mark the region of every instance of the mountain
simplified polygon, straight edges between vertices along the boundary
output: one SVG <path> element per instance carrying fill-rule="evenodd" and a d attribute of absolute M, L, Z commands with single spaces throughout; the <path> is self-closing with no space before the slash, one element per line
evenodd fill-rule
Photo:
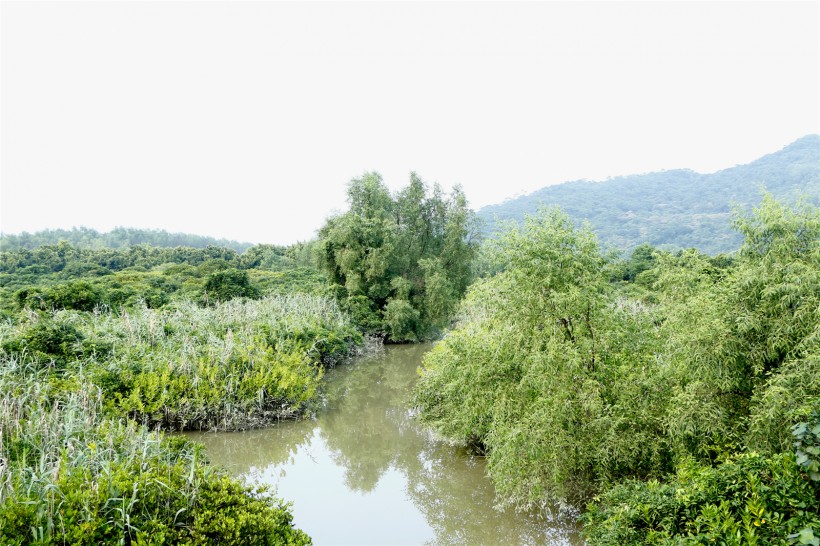
<path fill-rule="evenodd" d="M 61 229 L 49 229 L 33 233 L 23 232 L 19 235 L 7 234 L 0 234 L 0 251 L 10 251 L 20 249 L 32 249 L 40 246 L 54 244 L 65 241 L 79 248 L 122 248 L 140 244 L 159 247 L 184 247 L 203 248 L 210 246 L 229 248 L 241 252 L 254 245 L 230 240 L 180 233 L 172 233 L 162 230 L 143 229 L 118 227 L 109 232 L 102 233 L 86 227 L 75 227 L 69 230 Z"/>
<path fill-rule="evenodd" d="M 815 204 L 820 204 L 820 135 L 807 135 L 778 151 L 750 163 L 729 168 L 710 174 L 703 174 L 684 169 L 617 177 L 604 181 L 579 180 L 546 187 L 531 194 L 479 209 L 478 216 L 483 220 L 485 235 L 492 236 L 501 229 L 501 222 L 510 220 L 520 222 L 526 214 L 534 214 L 539 207 L 557 205 L 577 221 L 588 220 L 604 244 L 627 251 L 644 242 L 669 248 L 697 248 L 706 253 L 715 254 L 737 250 L 742 238 L 730 227 L 733 207 L 749 210 L 760 202 L 762 190 L 768 191 L 781 201 L 792 202 L 802 195 Z"/>

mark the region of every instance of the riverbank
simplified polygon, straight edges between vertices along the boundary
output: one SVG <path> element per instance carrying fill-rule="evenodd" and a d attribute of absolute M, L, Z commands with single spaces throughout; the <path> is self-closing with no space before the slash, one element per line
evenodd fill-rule
<path fill-rule="evenodd" d="M 208 465 L 198 447 L 178 439 L 164 439 L 156 430 L 211 429 L 231 430 L 255 427 L 306 412 L 316 403 L 318 386 L 325 368 L 346 357 L 362 338 L 330 299 L 296 295 L 232 301 L 207 307 L 183 300 L 154 311 L 143 306 L 117 312 L 63 310 L 37 313 L 24 308 L 15 319 L 0 323 L 0 540 L 4 544 L 88 544 L 120 542 L 153 544 L 216 541 L 221 544 L 243 544 L 252 536 L 257 544 L 307 544 L 310 538 L 293 527 L 288 509 L 261 489 L 244 485 Z"/>
<path fill-rule="evenodd" d="M 327 372 L 323 380 L 326 402 L 313 419 L 284 422 L 270 428 L 236 433 L 189 433 L 185 436 L 203 444 L 208 458 L 215 464 L 225 467 L 235 476 L 276 489 L 276 494 L 293 502 L 294 524 L 309 533 L 316 544 L 527 544 L 549 546 L 582 544 L 572 518 L 555 521 L 538 514 L 495 509 L 495 490 L 486 475 L 485 459 L 439 440 L 413 417 L 409 404 L 412 390 L 418 379 L 417 369 L 431 344 L 406 345 L 387 345 Z"/>

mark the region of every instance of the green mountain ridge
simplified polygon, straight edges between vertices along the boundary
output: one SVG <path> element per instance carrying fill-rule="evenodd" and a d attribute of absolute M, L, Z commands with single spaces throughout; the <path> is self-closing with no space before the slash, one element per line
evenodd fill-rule
<path fill-rule="evenodd" d="M 785 202 L 793 202 L 802 196 L 816 204 L 820 203 L 820 135 L 807 135 L 780 150 L 751 162 L 704 175 L 688 169 L 680 169 L 616 177 L 603 181 L 577 180 L 546 187 L 524 196 L 481 208 L 478 213 L 484 224 L 484 235 L 491 237 L 500 230 L 505 221 L 521 222 L 525 215 L 535 213 L 539 207 L 558 205 L 578 222 L 588 220 L 601 240 L 606 245 L 627 251 L 644 242 L 668 248 L 696 248 L 711 255 L 739 249 L 741 238 L 731 227 L 733 209 L 749 210 L 760 202 L 764 190 Z"/>

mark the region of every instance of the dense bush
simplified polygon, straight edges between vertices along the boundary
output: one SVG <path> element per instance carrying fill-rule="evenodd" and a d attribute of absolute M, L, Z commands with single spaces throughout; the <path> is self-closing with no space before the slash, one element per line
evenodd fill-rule
<path fill-rule="evenodd" d="M 792 544 L 817 544 L 820 528 L 820 475 L 807 474 L 801 464 L 801 454 L 813 450 L 816 458 L 820 453 L 820 413 L 815 413 L 812 421 L 794 426 L 795 436 L 800 436 L 800 450 L 798 454 L 782 453 L 767 457 L 756 453 L 744 453 L 714 467 L 701 465 L 690 460 L 680 465 L 676 476 L 667 483 L 631 481 L 613 487 L 589 506 L 584 517 L 588 542 L 598 545 L 685 544 L 768 545 L 785 544 L 787 536 Z M 815 429 L 816 434 L 804 434 Z"/>
<path fill-rule="evenodd" d="M 624 476 L 660 475 L 668 469 L 670 453 L 660 418 L 668 388 L 653 355 L 655 340 L 652 309 L 620 298 L 609 289 L 606 264 L 590 231 L 575 229 L 569 218 L 555 210 L 540 217 L 528 219 L 522 229 L 509 232 L 500 242 L 495 258 L 505 262 L 505 271 L 472 286 L 462 307 L 461 323 L 425 358 L 425 371 L 414 398 L 421 411 L 421 419 L 447 437 L 486 449 L 490 473 L 504 501 L 526 505 L 565 499 L 578 499 L 600 486 Z"/>
<path fill-rule="evenodd" d="M 524 506 L 565 499 L 582 500 L 598 493 L 602 500 L 589 520 L 595 543 L 688 543 L 690 534 L 705 542 L 782 543 L 787 532 L 803 540 L 817 522 L 817 483 L 805 480 L 814 470 L 813 428 L 797 428 L 807 446 L 794 455 L 790 427 L 808 418 L 820 403 L 820 219 L 815 206 L 784 207 L 767 196 L 752 216 L 735 221 L 746 242 L 733 259 L 711 258 L 694 251 L 649 254 L 643 248 L 626 268 L 605 258 L 588 228 L 576 229 L 567 216 L 551 210 L 502 236 L 487 262 L 495 275 L 472 286 L 461 308 L 461 321 L 427 357 L 415 398 L 421 419 L 452 440 L 487 452 L 488 468 L 503 502 Z M 764 512 L 770 527 L 752 532 L 754 515 L 761 526 Z"/>
<path fill-rule="evenodd" d="M 126 311 L 25 311 L 0 325 L 0 544 L 309 544 L 309 538 L 294 528 L 288 508 L 264 492 L 240 484 L 207 465 L 197 447 L 176 439 L 164 439 L 151 429 L 206 428 L 232 430 L 258 426 L 305 411 L 315 399 L 323 369 L 346 357 L 362 338 L 331 299 L 316 296 L 292 295 L 250 300 L 235 299 L 209 307 L 182 301 L 158 310 L 139 305 Z"/>
<path fill-rule="evenodd" d="M 132 422 L 106 418 L 103 414 L 101 392 L 87 382 L 71 393 L 59 392 L 42 372 L 21 373 L 22 360 L 4 359 L 0 364 L 0 462 L 0 543 L 7 545 L 184 544 L 244 544 L 289 545 L 310 544 L 308 536 L 293 527 L 288 507 L 263 492 L 243 485 L 205 464 L 200 447 L 178 438 L 167 439 Z"/>
<path fill-rule="evenodd" d="M 454 309 L 472 277 L 472 261 L 477 249 L 475 220 L 462 191 L 457 187 L 447 198 L 437 185 L 430 190 L 414 172 L 407 187 L 392 195 L 377 173 L 367 173 L 362 178 L 352 180 L 348 188 L 349 211 L 329 219 L 319 234 L 320 257 L 333 291 L 343 308 L 348 309 L 363 331 L 397 342 L 412 341 L 436 336 L 448 325 Z"/>
<path fill-rule="evenodd" d="M 79 248 L 63 242 L 31 249 L 0 252 L 0 311 L 10 315 L 24 308 L 39 310 L 66 309 L 91 311 L 99 307 L 128 308 L 144 304 L 151 308 L 159 308 L 174 301 L 197 299 L 206 304 L 238 297 L 259 297 L 263 295 L 298 292 L 324 296 L 327 292 L 327 282 L 321 271 L 316 268 L 314 245 L 299 244 L 288 247 L 260 245 L 249 248 L 241 255 L 230 249 L 214 247 L 200 248 L 161 248 L 140 246 L 117 249 L 97 248 Z"/>
<path fill-rule="evenodd" d="M 315 397 L 324 366 L 346 357 L 362 338 L 330 299 L 297 295 L 269 297 L 255 302 L 234 300 L 208 308 L 182 302 L 158 311 L 142 307 L 121 313 L 106 312 L 95 315 L 65 311 L 47 315 L 32 315 L 29 320 L 4 327 L 0 333 L 3 349 L 11 357 L 28 357 L 33 367 L 69 368 L 102 388 L 104 405 L 117 415 L 132 417 L 142 423 L 170 429 L 204 428 L 233 429 L 252 427 L 301 413 Z"/>
<path fill-rule="evenodd" d="M 257 296 L 258 290 L 251 283 L 247 271 L 230 268 L 210 274 L 205 281 L 204 288 L 205 298 L 210 301 L 215 302 L 220 302 L 227 301 L 236 297 L 243 297 L 252 298 Z"/>

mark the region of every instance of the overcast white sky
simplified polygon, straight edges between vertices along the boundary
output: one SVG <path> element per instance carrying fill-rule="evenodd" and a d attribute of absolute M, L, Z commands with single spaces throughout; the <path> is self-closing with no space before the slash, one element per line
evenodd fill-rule
<path fill-rule="evenodd" d="M 378 170 L 393 189 L 404 185 L 413 169 L 428 183 L 462 184 L 474 209 L 558 182 L 685 167 L 706 173 L 756 159 L 820 128 L 820 2 L 529 2 L 525 3 L 343 2 L 2 2 L 2 197 L 0 229 L 6 233 L 83 225 L 105 231 L 119 225 L 182 231 L 254 242 L 289 243 L 310 238 L 333 210 L 345 209 L 345 183 L 366 171 Z"/>

